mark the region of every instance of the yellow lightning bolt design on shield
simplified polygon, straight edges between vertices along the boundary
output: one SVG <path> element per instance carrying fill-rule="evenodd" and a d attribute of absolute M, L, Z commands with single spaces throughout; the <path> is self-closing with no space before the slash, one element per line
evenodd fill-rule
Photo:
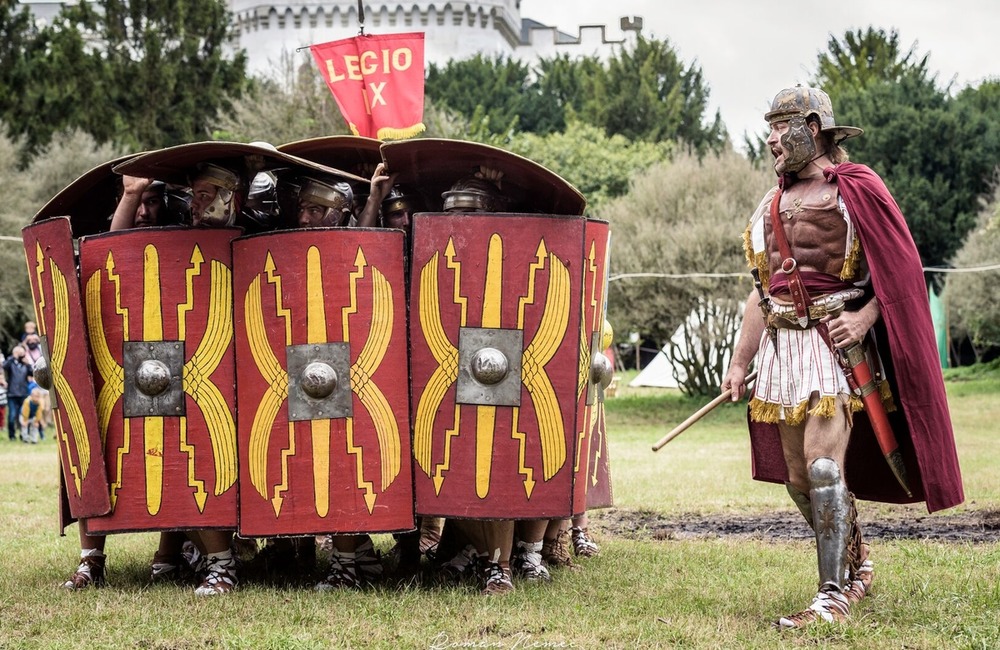
<path fill-rule="evenodd" d="M 70 453 L 70 442 L 59 417 L 55 418 L 57 438 L 65 448 L 69 471 L 73 477 L 73 485 L 78 496 L 82 494 L 82 481 L 88 474 L 91 458 L 91 451 L 83 415 L 72 388 L 62 372 L 67 355 L 68 346 L 69 304 L 68 287 L 65 277 L 53 259 L 49 261 L 54 313 L 54 331 L 50 333 L 46 330 L 45 320 L 42 316 L 46 306 L 43 280 L 45 264 L 45 257 L 40 243 L 36 242 L 36 267 L 38 294 L 35 298 L 39 313 L 37 319 L 40 335 L 50 335 L 49 363 L 54 387 L 59 399 L 59 407 L 66 415 L 72 431 L 76 433 L 74 439 L 77 455 L 76 461 Z"/>
<path fill-rule="evenodd" d="M 600 280 L 602 298 L 599 305 L 600 316 L 595 314 L 595 327 L 600 333 L 601 346 L 605 344 L 604 340 L 607 333 L 606 329 L 607 323 L 606 319 L 608 278 L 606 272 Z M 598 483 L 599 462 L 602 454 L 602 449 L 606 444 L 606 429 L 598 428 L 596 439 L 592 436 L 590 443 L 591 448 L 596 444 L 596 452 L 592 469 L 591 482 L 592 487 Z M 605 406 L 603 401 L 598 401 L 597 410 L 594 421 L 598 423 L 605 422 Z M 604 267 L 605 271 L 610 267 L 610 260 L 611 248 L 608 244 L 605 249 Z"/>
<path fill-rule="evenodd" d="M 96 272 L 87 280 L 86 291 L 86 310 L 89 338 L 96 367 L 103 381 L 103 385 L 97 397 L 97 406 L 99 430 L 102 440 L 105 439 L 113 406 L 120 399 L 124 392 L 124 370 L 115 360 L 103 335 L 105 330 L 101 307 L 101 272 Z M 122 319 L 123 340 L 128 340 L 129 332 L 129 309 L 121 307 L 120 277 L 114 272 L 115 264 L 113 253 L 109 252 L 105 264 L 105 268 L 109 281 L 115 286 L 115 300 L 116 312 Z"/>
<path fill-rule="evenodd" d="M 401 463 L 401 450 L 399 429 L 390 405 L 384 394 L 372 378 L 382 363 L 391 338 L 394 318 L 392 287 L 381 272 L 375 268 L 371 268 L 372 294 L 372 317 L 368 335 L 356 362 L 351 366 L 351 387 L 371 416 L 374 424 L 380 451 L 381 481 L 381 491 L 385 491 L 399 474 Z M 364 480 L 362 450 L 353 440 L 353 418 L 347 418 L 348 452 L 355 454 L 358 487 L 365 490 L 365 499 L 370 515 L 374 508 L 376 495 L 372 490 L 372 482 Z M 362 250 L 359 246 L 355 261 L 357 272 L 350 275 L 351 305 L 344 310 L 342 319 L 344 340 L 349 343 L 350 333 L 348 317 L 357 311 L 357 283 L 368 266 Z"/>
<path fill-rule="evenodd" d="M 69 338 L 67 334 L 67 327 L 69 319 L 69 300 L 67 283 L 65 278 L 53 261 L 50 268 L 53 291 L 56 327 L 50 338 L 50 363 L 54 388 L 59 399 L 59 408 L 66 413 L 71 428 L 75 433 L 74 437 L 79 463 L 79 474 L 76 467 L 72 468 L 78 494 L 82 492 L 82 479 L 88 475 L 91 458 L 91 450 L 83 414 L 73 390 L 62 371 L 67 357 Z M 68 437 L 62 430 L 60 418 L 55 418 L 59 436 L 65 445 Z"/>
<path fill-rule="evenodd" d="M 522 354 L 522 382 L 532 398 L 539 430 L 543 465 L 543 479 L 547 481 L 562 467 L 566 459 L 566 446 L 561 411 L 554 389 L 545 371 L 545 366 L 558 350 L 560 342 L 564 339 L 568 324 L 570 305 L 570 284 L 568 268 L 553 254 L 548 253 L 543 239 L 536 250 L 536 261 L 541 262 L 547 258 L 548 281 L 544 311 L 534 338 Z M 524 328 L 524 307 L 534 301 L 534 275 L 537 265 L 532 265 L 528 296 L 524 298 L 519 306 L 519 329 Z"/>
<path fill-rule="evenodd" d="M 495 233 L 490 238 L 487 256 L 486 278 L 483 295 L 482 328 L 500 329 L 501 319 L 503 256 L 503 242 L 499 235 Z M 478 497 L 484 499 L 489 492 L 496 417 L 496 406 L 480 404 L 477 408 L 476 447 L 476 488 Z"/>
<path fill-rule="evenodd" d="M 577 400 L 581 399 L 590 382 L 591 359 L 590 338 L 586 325 L 586 308 L 582 307 L 581 321 L 580 354 Z M 598 319 L 602 319 L 601 310 L 598 309 L 597 290 L 598 277 L 596 261 L 596 243 L 592 241 L 588 258 L 584 286 L 588 284 L 586 277 L 590 277 L 590 305 L 594 315 L 590 331 L 595 332 L 599 326 Z M 574 473 L 580 470 L 587 432 L 591 430 L 593 410 L 591 405 L 587 403 L 578 436 Z"/>
<path fill-rule="evenodd" d="M 423 298 L 428 294 L 431 299 L 426 304 L 430 308 L 425 312 L 422 306 L 420 312 L 422 325 L 426 323 L 425 336 L 439 367 L 432 376 L 418 406 L 425 406 L 424 411 L 418 408 L 417 417 L 426 428 L 426 461 L 428 465 L 423 467 L 430 477 L 429 466 L 431 458 L 432 425 L 444 395 L 458 377 L 458 349 L 452 345 L 440 323 L 440 307 L 438 303 L 437 265 L 438 259 L 435 254 L 432 271 L 428 275 L 433 284 L 425 283 L 428 277 L 422 275 L 421 305 L 425 304 Z M 456 403 L 453 413 L 452 426 L 446 430 L 442 462 L 435 466 L 432 479 L 435 486 L 436 494 L 440 494 L 444 479 L 444 473 L 450 470 L 452 439 L 460 433 L 461 407 Z M 460 326 L 466 326 L 468 301 L 461 293 L 461 262 L 456 259 L 454 241 L 450 238 L 445 248 L 446 266 L 453 272 L 453 303 L 460 306 Z"/>
<path fill-rule="evenodd" d="M 208 311 L 204 334 L 191 358 L 184 364 L 182 374 L 182 385 L 184 392 L 194 400 L 204 418 L 212 447 L 215 469 L 215 478 L 214 494 L 219 497 L 235 484 L 237 478 L 236 435 L 234 418 L 220 390 L 210 379 L 212 373 L 217 369 L 233 339 L 233 304 L 231 271 L 225 264 L 214 259 L 210 263 L 210 283 L 208 301 Z M 202 253 L 196 245 L 191 258 L 193 264 Z"/>
<path fill-rule="evenodd" d="M 331 419 L 315 419 L 310 421 L 313 461 L 313 473 L 314 497 L 317 514 L 321 517 L 326 517 L 329 511 L 331 424 Z M 319 344 L 328 342 L 322 272 L 319 248 L 310 247 L 307 252 L 307 270 L 306 274 L 307 296 L 307 344 Z"/>
<path fill-rule="evenodd" d="M 124 393 L 124 371 L 114 358 L 104 337 L 104 326 L 102 312 L 101 287 L 102 283 L 100 272 L 96 272 L 88 280 L 86 290 L 86 310 L 89 340 L 96 367 L 104 383 L 97 398 L 98 425 L 102 443 L 106 438 L 111 413 L 114 406 Z M 115 479 L 110 486 L 110 503 L 113 512 L 117 499 L 117 493 L 122 485 L 123 458 L 130 452 L 130 420 L 125 419 L 123 425 L 123 442 L 116 451 Z M 123 341 L 129 339 L 129 310 L 122 307 L 120 278 L 115 271 L 115 263 L 113 253 L 109 251 L 105 264 L 108 279 L 115 287 L 115 310 L 122 320 Z"/>
<path fill-rule="evenodd" d="M 419 398 L 414 421 L 414 457 L 422 470 L 430 477 L 432 453 L 433 425 L 445 393 L 458 378 L 458 350 L 449 339 L 441 323 L 438 276 L 440 257 L 436 252 L 421 270 L 418 300 L 418 313 L 425 340 L 431 353 L 438 365 L 432 374 Z M 453 241 L 449 239 L 445 252 L 448 267 L 454 271 L 453 301 L 461 307 L 460 325 L 465 326 L 467 313 L 467 299 L 461 295 L 460 283 L 461 263 L 455 260 L 455 251 Z M 443 479 L 443 473 L 450 468 L 450 439 L 458 433 L 460 422 L 459 417 L 460 409 L 455 406 L 453 427 L 446 432 L 444 461 L 434 469 L 434 480 L 439 493 Z"/>
<path fill-rule="evenodd" d="M 596 486 L 598 482 L 598 475 L 600 463 L 601 453 L 605 431 L 598 429 L 596 439 L 591 439 L 591 445 L 596 447 L 596 453 L 591 475 L 591 485 Z M 597 420 L 599 423 L 604 416 L 604 402 L 598 402 L 597 407 Z"/>
<path fill-rule="evenodd" d="M 261 284 L 262 278 L 259 273 L 249 285 L 244 302 L 244 311 L 249 347 L 258 371 L 268 384 L 254 415 L 249 441 L 248 462 L 251 483 L 262 498 L 268 499 L 266 481 L 268 450 L 273 423 L 288 394 L 288 375 L 274 354 L 268 340 L 263 314 Z M 272 256 L 268 251 L 264 270 L 274 291 L 277 318 L 284 319 L 286 348 L 292 341 L 290 309 L 283 308 L 282 277 L 277 274 Z M 271 500 L 275 516 L 279 516 L 283 499 L 282 495 L 288 488 L 288 457 L 295 454 L 294 422 L 288 422 L 289 445 L 281 453 L 282 481 L 275 489 Z"/>
<path fill-rule="evenodd" d="M 512 438 L 518 442 L 518 472 L 524 476 L 524 484 L 526 496 L 529 500 L 536 482 L 533 478 L 534 469 L 526 465 L 526 432 L 520 431 L 519 422 L 519 407 L 514 407 L 512 414 Z M 545 267 L 545 257 L 544 248 L 540 247 L 541 251 L 536 251 L 536 261 L 529 266 L 528 281 L 528 294 L 519 300 L 518 315 L 518 328 L 523 331 L 525 318 L 525 307 L 535 303 L 536 272 Z"/>
<path fill-rule="evenodd" d="M 199 247 L 195 246 L 190 262 L 190 266 L 185 273 L 186 287 L 186 301 L 177 306 L 178 339 L 182 341 L 186 340 L 186 316 L 193 309 L 195 297 L 194 293 L 194 278 L 201 274 L 201 268 L 205 261 Z M 205 488 L 205 481 L 197 479 L 195 475 L 195 447 L 187 441 L 187 416 L 182 416 L 179 423 L 179 452 L 186 454 L 188 459 L 188 486 L 195 489 L 193 493 L 199 512 L 203 512 L 207 499 L 207 492 Z"/>

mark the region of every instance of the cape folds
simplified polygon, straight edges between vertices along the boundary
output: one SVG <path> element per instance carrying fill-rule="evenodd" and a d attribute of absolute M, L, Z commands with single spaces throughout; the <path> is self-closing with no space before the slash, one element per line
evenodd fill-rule
<path fill-rule="evenodd" d="M 845 470 L 848 487 L 861 499 L 897 503 L 925 501 L 929 513 L 960 504 L 964 499 L 960 472 L 920 258 L 901 211 L 880 177 L 864 165 L 847 162 L 823 170 L 828 182 L 836 182 L 858 234 L 869 268 L 882 317 L 875 327 L 875 335 L 899 409 L 888 415 L 905 460 L 914 497 L 907 497 L 892 474 L 878 446 L 867 417 L 863 412 L 855 414 Z M 753 475 L 756 480 L 783 482 L 788 478 L 776 425 L 750 421 Z"/>

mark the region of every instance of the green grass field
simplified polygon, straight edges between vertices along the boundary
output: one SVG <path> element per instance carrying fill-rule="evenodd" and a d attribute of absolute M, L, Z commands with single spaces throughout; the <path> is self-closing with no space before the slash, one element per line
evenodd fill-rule
<path fill-rule="evenodd" d="M 75 526 L 59 538 L 56 517 L 57 461 L 51 438 L 36 447 L 0 440 L 0 648 L 394 648 L 873 648 L 940 649 L 1000 647 L 1000 543 L 947 543 L 930 539 L 879 540 L 872 546 L 877 578 L 872 592 L 844 625 L 820 625 L 790 633 L 771 630 L 771 620 L 805 607 L 815 589 L 815 550 L 806 539 L 779 542 L 768 536 L 657 539 L 638 530 L 624 536 L 613 535 L 604 524 L 638 511 L 670 516 L 693 513 L 720 518 L 794 510 L 781 486 L 751 482 L 743 408 L 726 405 L 655 454 L 650 445 L 701 404 L 666 390 L 624 388 L 607 404 L 617 509 L 594 515 L 601 556 L 580 562 L 580 570 L 557 570 L 550 585 L 523 585 L 507 597 L 485 598 L 470 586 L 446 587 L 388 584 L 361 592 L 315 593 L 310 579 L 277 585 L 247 580 L 228 597 L 197 599 L 189 587 L 148 585 L 148 564 L 157 539 L 153 534 L 118 535 L 108 540 L 109 587 L 72 594 L 56 587 L 75 568 L 78 552 Z M 968 499 L 958 513 L 1000 511 L 999 451 L 995 424 L 1000 421 L 1000 368 L 983 370 L 949 372 L 948 390 Z M 929 518 L 922 508 L 861 503 L 861 517 Z M 392 538 L 377 536 L 378 547 L 387 550 Z M 944 523 L 949 512 L 929 516 Z"/>

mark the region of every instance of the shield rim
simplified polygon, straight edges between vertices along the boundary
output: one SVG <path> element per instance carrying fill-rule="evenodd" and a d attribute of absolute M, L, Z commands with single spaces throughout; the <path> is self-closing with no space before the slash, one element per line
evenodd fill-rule
<path fill-rule="evenodd" d="M 411 140 L 388 142 L 381 145 L 382 157 L 388 172 L 398 174 L 396 183 L 419 187 L 429 201 L 426 205 L 442 205 L 441 193 L 448 190 L 454 182 L 478 169 L 480 165 L 495 167 L 503 171 L 504 193 L 513 190 L 515 205 L 509 212 L 525 212 L 516 208 L 529 195 L 538 209 L 530 212 L 540 214 L 582 216 L 588 203 L 582 193 L 559 175 L 538 163 L 503 149 L 480 143 L 439 138 L 422 138 Z"/>
<path fill-rule="evenodd" d="M 231 164 L 236 163 L 242 167 L 247 156 L 260 156 L 265 164 L 258 172 L 290 167 L 302 167 L 330 175 L 349 182 L 370 183 L 369 179 L 286 153 L 253 144 L 219 141 L 204 141 L 173 146 L 136 156 L 113 167 L 113 171 L 118 174 L 152 178 L 179 185 L 189 186 L 188 171 L 198 163 L 212 161 Z"/>
<path fill-rule="evenodd" d="M 381 140 L 362 136 L 344 135 L 332 135 L 298 140 L 277 146 L 278 151 L 323 165 L 334 167 L 338 165 L 354 168 L 364 164 L 377 164 L 382 161 L 380 148 L 382 144 Z"/>

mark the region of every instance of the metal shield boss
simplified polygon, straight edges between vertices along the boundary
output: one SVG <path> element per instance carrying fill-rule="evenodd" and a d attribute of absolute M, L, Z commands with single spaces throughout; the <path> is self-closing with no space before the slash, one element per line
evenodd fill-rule
<path fill-rule="evenodd" d="M 41 339 L 42 357 L 35 363 L 34 374 L 36 382 L 48 392 L 54 415 L 55 435 L 70 514 L 74 518 L 92 517 L 106 514 L 110 509 L 108 485 L 87 347 L 87 333 L 69 218 L 53 218 L 25 227 L 22 233 L 36 316 L 37 330 Z"/>
<path fill-rule="evenodd" d="M 414 216 L 410 311 L 411 393 L 416 510 L 421 515 L 485 518 L 533 518 L 566 517 L 573 513 L 574 473 L 578 443 L 577 400 L 582 334 L 582 272 L 585 218 L 535 215 L 423 214 Z"/>
<path fill-rule="evenodd" d="M 85 309 L 90 340 L 99 427 L 105 437 L 105 458 L 110 486 L 111 514 L 87 521 L 89 533 L 196 528 L 235 528 L 237 519 L 236 485 L 237 477 L 231 240 L 241 232 L 237 229 L 145 228 L 86 237 L 80 243 L 80 273 L 85 292 Z"/>
<path fill-rule="evenodd" d="M 400 531 L 414 527 L 407 389 L 408 370 L 402 232 L 361 229 L 308 229 L 241 237 L 234 245 L 237 356 L 238 372 L 240 487 L 240 534 L 257 536 Z"/>
<path fill-rule="evenodd" d="M 581 324 L 581 351 L 578 372 L 577 399 L 577 452 L 574 462 L 574 514 L 578 514 L 589 508 L 612 506 L 610 467 L 604 406 L 605 390 L 613 378 L 614 370 L 610 360 L 604 353 L 605 347 L 603 343 L 607 309 L 607 278 L 610 247 L 608 222 L 590 219 L 585 224 L 584 242 L 582 319 Z"/>

